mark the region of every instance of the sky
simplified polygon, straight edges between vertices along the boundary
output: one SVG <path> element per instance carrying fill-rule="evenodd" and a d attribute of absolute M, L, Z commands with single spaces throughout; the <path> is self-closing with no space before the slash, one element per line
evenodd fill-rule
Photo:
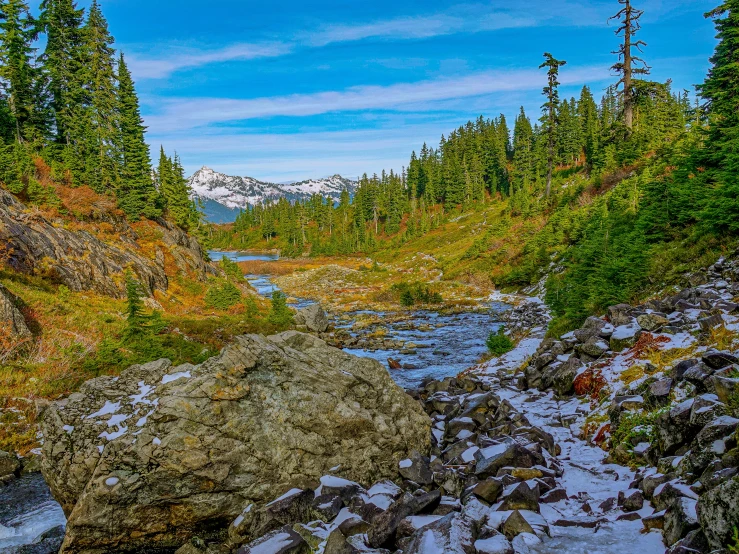
<path fill-rule="evenodd" d="M 338 174 L 353 178 L 385 169 L 400 170 L 423 144 L 437 145 L 440 137 L 469 120 L 505 114 L 511 124 L 522 105 L 532 119 L 539 116 L 546 71 L 538 69 L 545 51 L 568 63 L 561 70 L 562 96 L 575 96 L 586 83 L 598 98 L 606 87 L 617 80 L 610 71 L 618 41 L 615 24 L 607 19 L 620 8 L 616 0 L 491 0 L 471 3 L 430 0 L 374 0 L 370 2 L 331 0 L 214 0 L 99 0 L 118 48 L 124 52 L 136 82 L 152 150 L 157 155 L 160 145 L 179 154 L 188 174 L 205 165 L 225 173 L 281 183 Z M 672 79 L 675 89 L 691 90 L 704 79 L 715 43 L 715 28 L 702 14 L 716 6 L 718 0 L 635 0 L 635 6 L 645 11 L 640 38 L 649 44 L 643 51 L 655 81 Z"/>

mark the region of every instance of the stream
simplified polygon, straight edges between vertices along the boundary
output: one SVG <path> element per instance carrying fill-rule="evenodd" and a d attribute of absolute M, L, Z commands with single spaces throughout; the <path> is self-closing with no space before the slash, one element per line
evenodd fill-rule
<path fill-rule="evenodd" d="M 474 365 L 485 351 L 485 338 L 500 327 L 499 314 L 508 309 L 508 305 L 501 302 L 490 302 L 484 309 L 451 315 L 421 310 L 410 311 L 401 318 L 395 313 L 361 311 L 334 316 L 333 324 L 336 329 L 345 331 L 355 338 L 380 331 L 384 340 L 395 343 L 385 348 L 382 340 L 367 348 L 344 349 L 349 353 L 375 359 L 387 368 L 389 358 L 398 359 L 404 369 L 388 369 L 394 380 L 403 387 L 413 388 L 429 377 L 439 379 L 456 374 Z M 516 369 L 537 347 L 540 339 L 527 338 L 515 350 L 483 367 L 483 378 L 487 379 L 497 394 L 527 416 L 531 422 L 552 434 L 561 446 L 565 473 L 562 482 L 570 495 L 587 494 L 595 503 L 610 498 L 627 488 L 634 473 L 628 468 L 603 464 L 604 453 L 581 440 L 569 423 L 588 412 L 588 404 L 575 399 L 560 403 L 550 395 L 518 390 L 498 380 L 496 371 Z M 40 474 L 26 475 L 0 489 L 0 552 L 16 552 L 14 546 L 28 544 L 45 532 L 64 524 L 65 520 L 60 507 L 53 499 Z M 660 554 L 665 551 L 660 533 L 641 534 L 641 522 L 625 521 L 607 522 L 593 530 L 576 527 L 554 527 L 552 536 L 543 542 L 517 551 L 523 554 L 544 554 L 555 551 L 564 554 L 620 554 L 625 547 L 641 554 Z M 212 252 L 211 257 L 216 261 L 224 255 L 235 261 L 275 261 L 278 256 L 238 252 Z M 246 275 L 247 280 L 261 294 L 268 298 L 277 289 L 268 275 Z M 569 512 L 569 504 L 556 509 L 543 504 L 542 513 L 548 520 L 577 515 L 576 511 Z M 313 304 L 309 299 L 289 298 L 290 305 L 297 309 Z M 354 324 L 359 319 L 365 320 L 360 332 Z M 652 513 L 647 504 L 641 515 Z M 405 343 L 400 348 L 395 341 Z"/>

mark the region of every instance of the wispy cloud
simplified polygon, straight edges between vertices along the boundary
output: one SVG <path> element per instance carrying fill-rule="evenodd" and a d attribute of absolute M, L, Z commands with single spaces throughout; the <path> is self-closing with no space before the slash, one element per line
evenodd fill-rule
<path fill-rule="evenodd" d="M 291 53 L 293 45 L 283 43 L 253 44 L 241 43 L 217 49 L 203 49 L 185 48 L 174 46 L 167 47 L 154 56 L 133 53 L 129 58 L 129 65 L 136 79 L 156 79 L 165 78 L 180 70 L 195 68 L 214 63 L 276 57 Z"/>
<path fill-rule="evenodd" d="M 433 111 L 435 102 L 469 98 L 500 92 L 525 91 L 542 86 L 544 78 L 540 71 L 532 70 L 482 72 L 410 83 L 399 83 L 386 86 L 365 85 L 352 87 L 345 90 L 248 99 L 216 98 L 191 98 L 165 101 L 161 111 L 147 118 L 149 126 L 158 131 L 194 128 L 215 124 L 281 116 L 308 116 L 336 112 L 347 112 L 365 110 L 399 110 L 422 106 L 425 111 Z M 571 69 L 563 73 L 560 80 L 564 86 L 573 83 L 594 82 L 610 77 L 607 69 L 602 67 L 583 67 Z"/>

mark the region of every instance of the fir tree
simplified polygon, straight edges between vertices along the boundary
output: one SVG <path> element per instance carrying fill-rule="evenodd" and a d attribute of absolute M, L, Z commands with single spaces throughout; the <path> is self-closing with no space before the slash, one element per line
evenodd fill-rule
<path fill-rule="evenodd" d="M 705 211 L 703 218 L 707 225 L 719 232 L 739 233 L 739 147 L 739 66 L 737 62 L 739 55 L 739 0 L 727 0 L 705 16 L 715 19 L 719 42 L 711 59 L 713 65 L 704 83 L 698 88 L 710 114 L 707 134 L 708 146 L 702 154 L 710 166 L 712 179 L 717 183 L 718 189 Z"/>
<path fill-rule="evenodd" d="M 145 141 L 145 127 L 140 113 L 139 102 L 131 75 L 126 65 L 123 54 L 121 54 L 118 65 L 118 109 L 120 121 L 120 143 L 122 150 L 122 167 L 121 182 L 116 192 L 119 199 L 119 205 L 128 216 L 134 219 L 143 216 L 151 218 L 161 215 L 157 191 L 152 180 L 149 148 Z"/>
<path fill-rule="evenodd" d="M 144 306 L 142 298 L 140 283 L 135 279 L 130 271 L 127 271 L 125 275 L 126 293 L 126 323 L 125 336 L 130 339 L 139 338 L 147 332 L 147 317 L 144 312 Z"/>
<path fill-rule="evenodd" d="M 547 68 L 548 83 L 543 92 L 547 101 L 542 107 L 544 114 L 541 120 L 544 126 L 543 130 L 547 137 L 547 172 L 546 197 L 550 197 L 555 159 L 556 138 L 557 130 L 557 112 L 559 105 L 558 80 L 559 68 L 567 63 L 556 59 L 549 53 L 544 53 L 545 61 L 539 68 Z"/>

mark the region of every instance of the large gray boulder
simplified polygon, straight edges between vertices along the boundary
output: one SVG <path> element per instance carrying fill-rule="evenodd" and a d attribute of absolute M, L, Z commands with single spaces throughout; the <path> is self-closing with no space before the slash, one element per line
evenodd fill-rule
<path fill-rule="evenodd" d="M 332 471 L 366 486 L 383 478 L 397 477 L 398 463 L 414 451 L 429 452 L 430 421 L 418 403 L 394 383 L 385 369 L 378 362 L 345 354 L 313 336 L 292 331 L 269 337 L 252 335 L 239 337 L 218 356 L 196 366 L 173 367 L 165 360 L 128 368 L 119 378 L 101 377 L 85 383 L 77 394 L 51 405 L 42 416 L 41 428 L 45 438 L 42 472 L 69 519 L 62 553 L 135 552 L 174 549 L 195 535 L 204 539 L 233 522 L 248 505 L 268 502 L 294 488 L 315 488 L 320 477 Z"/>
<path fill-rule="evenodd" d="M 313 304 L 298 311 L 295 317 L 295 321 L 296 325 L 304 325 L 308 331 L 323 333 L 329 328 L 329 321 L 325 312 L 319 304 Z"/>
<path fill-rule="evenodd" d="M 704 533 L 711 547 L 715 549 L 719 549 L 726 546 L 733 537 L 733 530 L 739 526 L 739 477 L 735 477 L 725 482 L 701 496 L 697 505 L 697 515 Z"/>

